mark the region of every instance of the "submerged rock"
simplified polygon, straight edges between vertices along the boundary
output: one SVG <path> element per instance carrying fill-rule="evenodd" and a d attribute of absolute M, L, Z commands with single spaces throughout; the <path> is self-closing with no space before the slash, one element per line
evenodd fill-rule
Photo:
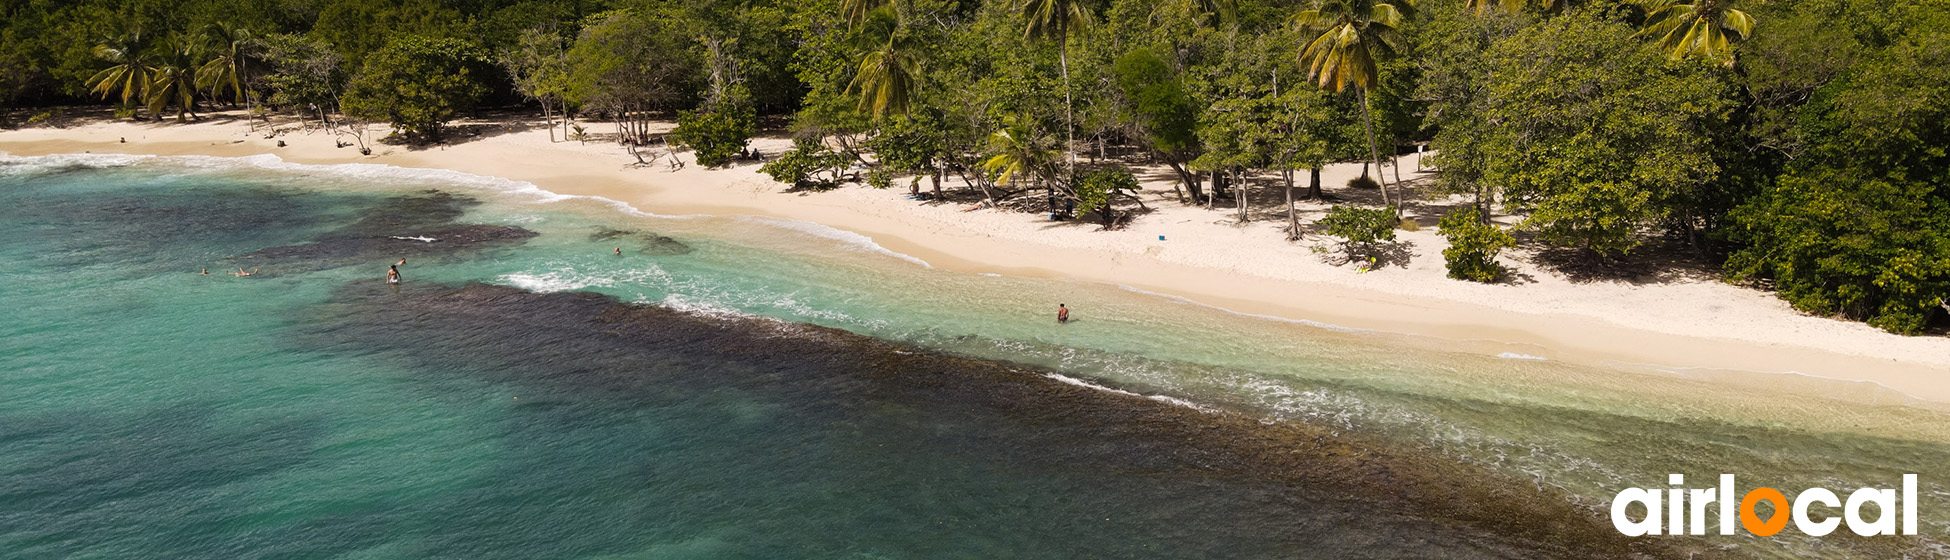
<path fill-rule="evenodd" d="M 400 258 L 436 258 L 453 254 L 513 245 L 537 236 L 537 232 L 514 226 L 454 223 L 468 207 L 479 203 L 473 199 L 439 191 L 429 191 L 423 195 L 390 197 L 374 208 L 366 210 L 358 221 L 318 237 L 308 243 L 267 248 L 233 257 L 245 266 L 286 267 L 290 271 L 313 271 L 360 264 L 386 262 Z"/>
<path fill-rule="evenodd" d="M 694 251 L 692 247 L 678 240 L 651 232 L 605 228 L 600 228 L 588 237 L 593 242 L 613 241 L 642 243 L 643 247 L 637 251 L 641 254 L 655 256 L 672 256 L 688 254 Z"/>

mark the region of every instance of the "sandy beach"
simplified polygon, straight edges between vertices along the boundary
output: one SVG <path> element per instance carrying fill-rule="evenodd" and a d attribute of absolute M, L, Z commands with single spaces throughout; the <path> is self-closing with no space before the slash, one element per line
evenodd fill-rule
<path fill-rule="evenodd" d="M 655 214 L 756 215 L 818 223 L 870 237 L 876 244 L 946 270 L 1105 283 L 1182 298 L 1235 311 L 1405 334 L 1456 350 L 1524 356 L 1695 375 L 1708 370 L 1741 370 L 1719 377 L 1772 385 L 1808 384 L 1813 391 L 1891 403 L 1889 390 L 1934 403 L 1950 403 L 1950 337 L 1899 337 L 1859 323 L 1805 315 L 1768 293 L 1699 276 L 1580 282 L 1536 263 L 1524 252 L 1505 253 L 1516 282 L 1483 284 L 1446 279 L 1432 213 L 1418 207 L 1422 231 L 1400 232 L 1415 256 L 1406 267 L 1388 266 L 1369 272 L 1326 263 L 1312 249 L 1320 238 L 1288 242 L 1284 216 L 1255 207 L 1253 221 L 1240 225 L 1232 208 L 1192 208 L 1174 200 L 1167 172 L 1148 172 L 1144 200 L 1153 210 L 1120 231 L 1104 231 L 1094 222 L 1052 222 L 1038 214 L 969 208 L 968 203 L 927 203 L 908 199 L 905 179 L 884 190 L 855 185 L 820 193 L 789 193 L 747 163 L 713 171 L 691 164 L 673 171 L 661 161 L 646 167 L 613 142 L 552 142 L 544 129 L 475 122 L 485 132 L 426 149 L 380 144 L 366 157 L 331 134 L 301 131 L 295 122 L 280 122 L 274 138 L 262 123 L 253 134 L 242 120 L 220 118 L 192 124 L 89 121 L 63 128 L 29 128 L 0 132 L 0 152 L 19 156 L 86 152 L 227 157 L 272 154 L 289 162 L 307 164 L 369 163 L 418 168 L 439 168 L 529 182 L 551 192 L 609 198 Z M 1361 171 L 1357 163 L 1330 167 L 1322 179 L 1329 193 L 1367 199 L 1373 192 L 1348 193 L 1341 185 Z M 753 142 L 766 155 L 789 148 L 786 138 L 768 137 Z M 1303 224 L 1318 216 L 1326 206 L 1306 202 Z M 1837 385 L 1821 379 L 1870 382 Z"/>

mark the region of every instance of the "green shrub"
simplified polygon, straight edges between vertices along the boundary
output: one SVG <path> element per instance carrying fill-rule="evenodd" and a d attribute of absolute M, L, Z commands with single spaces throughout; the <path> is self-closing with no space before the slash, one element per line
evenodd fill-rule
<path fill-rule="evenodd" d="M 707 167 L 719 167 L 729 163 L 746 148 L 756 129 L 755 117 L 750 109 L 731 109 L 714 112 L 679 112 L 678 125 L 672 134 L 674 141 L 693 150 L 698 164 Z"/>
<path fill-rule="evenodd" d="M 1448 240 L 1450 246 L 1442 251 L 1450 278 L 1482 282 L 1492 282 L 1504 273 L 1503 267 L 1495 261 L 1501 250 L 1514 246 L 1514 239 L 1509 233 L 1494 225 L 1484 223 L 1480 211 L 1472 206 L 1468 209 L 1452 212 L 1439 222 L 1439 233 Z"/>
<path fill-rule="evenodd" d="M 802 139 L 795 142 L 795 147 L 760 167 L 760 171 L 778 182 L 793 184 L 793 188 L 823 190 L 837 186 L 848 160 L 847 155 L 831 151 L 818 140 Z"/>
<path fill-rule="evenodd" d="M 395 131 L 414 138 L 431 141 L 441 139 L 446 122 L 469 110 L 490 93 L 487 80 L 495 72 L 485 54 L 472 43 L 456 39 L 403 36 L 368 57 L 359 76 L 352 81 L 345 95 L 343 110 L 347 115 L 363 119 L 388 121 Z"/>
<path fill-rule="evenodd" d="M 1082 212 L 1098 211 L 1106 227 L 1115 224 L 1115 212 L 1111 204 L 1117 196 L 1126 196 L 1128 192 L 1141 190 L 1138 180 L 1126 169 L 1119 167 L 1112 167 L 1088 173 L 1081 177 L 1074 190 L 1078 200 L 1077 211 Z"/>
<path fill-rule="evenodd" d="M 1372 260 L 1377 264 L 1394 248 L 1396 237 L 1395 225 L 1397 221 L 1394 207 L 1374 209 L 1335 205 L 1318 223 L 1326 227 L 1325 234 L 1344 239 L 1336 251 L 1344 254 L 1348 262 L 1359 260 Z"/>
<path fill-rule="evenodd" d="M 877 189 L 883 189 L 891 187 L 894 176 L 893 172 L 883 166 L 879 166 L 874 168 L 868 172 L 866 179 L 866 184 Z"/>
<path fill-rule="evenodd" d="M 1376 189 L 1380 188 L 1380 184 L 1368 176 L 1362 175 L 1348 181 L 1347 186 L 1354 189 Z"/>

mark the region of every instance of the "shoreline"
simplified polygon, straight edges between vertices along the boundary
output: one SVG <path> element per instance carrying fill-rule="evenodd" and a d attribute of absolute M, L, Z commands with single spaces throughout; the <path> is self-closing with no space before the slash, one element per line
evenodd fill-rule
<path fill-rule="evenodd" d="M 1036 214 L 961 210 L 958 204 L 928 204 L 905 199 L 902 187 L 880 190 L 854 185 L 824 193 L 788 193 L 746 163 L 724 169 L 632 167 L 630 156 L 611 143 L 552 142 L 541 128 L 489 133 L 457 144 L 418 149 L 378 144 L 369 158 L 324 133 L 295 131 L 267 139 L 264 125 L 251 135 L 242 121 L 215 120 L 185 124 L 97 121 L 73 127 L 0 131 L 0 153 L 23 156 L 75 153 L 236 157 L 271 154 L 295 164 L 366 163 L 449 170 L 526 182 L 556 194 L 605 198 L 654 214 L 748 215 L 815 223 L 871 238 L 874 244 L 943 270 L 1107 284 L 1251 316 L 1304 321 L 1425 338 L 1441 347 L 1490 355 L 1512 353 L 1582 364 L 1724 378 L 1767 386 L 1814 384 L 1806 390 L 1881 403 L 1888 396 L 1834 384 L 1864 382 L 1924 401 L 1950 404 L 1950 338 L 1894 336 L 1859 323 L 1802 315 L 1771 294 L 1708 280 L 1686 279 L 1643 282 L 1574 282 L 1513 255 L 1502 259 L 1529 283 L 1482 285 L 1444 278 L 1435 228 L 1400 233 L 1417 254 L 1411 264 L 1363 273 L 1322 263 L 1305 245 L 1284 242 L 1284 218 L 1262 209 L 1259 220 L 1237 227 L 1232 209 L 1208 210 L 1176 203 L 1168 186 L 1146 170 L 1145 202 L 1156 209 L 1120 231 L 1101 232 L 1094 223 L 1048 222 Z M 1339 165 L 1323 174 L 1330 193 L 1359 171 L 1359 165 Z M 768 155 L 784 150 L 790 140 L 759 137 L 753 144 Z"/>

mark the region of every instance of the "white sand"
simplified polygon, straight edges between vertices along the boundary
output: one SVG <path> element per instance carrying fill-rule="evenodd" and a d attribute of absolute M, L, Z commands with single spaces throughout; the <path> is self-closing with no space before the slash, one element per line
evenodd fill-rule
<path fill-rule="evenodd" d="M 0 152 L 22 155 L 82 152 L 230 156 L 271 153 L 294 163 L 364 162 L 459 171 L 527 181 L 554 192 L 607 197 L 655 214 L 747 214 L 810 221 L 866 235 L 883 246 L 949 270 L 1104 282 L 1183 297 L 1232 310 L 1449 339 L 1458 347 L 1495 354 L 1509 349 L 1505 342 L 1536 345 L 1530 354 L 1574 362 L 1789 372 L 1828 378 L 1871 381 L 1921 399 L 1950 403 L 1950 338 L 1895 336 L 1859 323 L 1803 315 L 1771 294 L 1707 279 L 1577 282 L 1516 255 L 1503 259 L 1524 282 L 1490 285 L 1446 279 L 1435 227 L 1400 234 L 1415 254 L 1407 268 L 1391 266 L 1367 273 L 1325 263 L 1310 249 L 1320 238 L 1288 243 L 1281 209 L 1255 207 L 1254 222 L 1238 226 L 1233 208 L 1202 209 L 1176 202 L 1165 170 L 1146 170 L 1146 204 L 1155 210 L 1120 231 L 1102 231 L 1094 223 L 1052 223 L 1040 215 L 986 209 L 964 213 L 969 204 L 925 204 L 906 199 L 905 179 L 886 191 L 856 186 L 815 194 L 786 193 L 749 163 L 726 169 L 636 167 L 623 148 L 611 143 L 550 142 L 546 131 L 535 129 L 462 138 L 456 145 L 417 150 L 382 145 L 369 158 L 321 133 L 289 132 L 271 140 L 234 120 L 189 124 L 98 121 L 65 129 L 39 128 L 0 132 Z M 1341 188 L 1361 167 L 1339 164 L 1323 175 L 1329 193 L 1367 200 L 1378 193 Z M 790 147 L 786 139 L 764 138 L 754 144 L 768 155 Z M 1323 204 L 1303 204 L 1302 225 L 1321 215 Z M 1280 195 L 1267 188 L 1268 202 Z"/>

